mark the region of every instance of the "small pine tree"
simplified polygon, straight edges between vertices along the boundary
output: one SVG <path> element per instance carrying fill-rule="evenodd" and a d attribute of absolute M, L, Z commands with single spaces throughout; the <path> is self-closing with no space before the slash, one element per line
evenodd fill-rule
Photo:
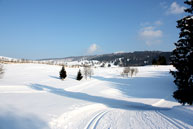
<path fill-rule="evenodd" d="M 186 104 L 186 103 L 192 105 L 193 103 L 193 0 L 186 0 L 184 3 L 190 6 L 189 8 L 185 9 L 185 12 L 190 13 L 190 15 L 185 17 L 180 20 L 177 21 L 178 25 L 176 27 L 180 29 L 179 40 L 175 44 L 176 48 L 173 51 L 170 60 L 171 60 L 171 64 L 176 68 L 176 71 L 171 71 L 171 72 L 175 79 L 174 82 L 177 86 L 178 89 L 173 93 L 173 96 L 179 103 Z"/>
<path fill-rule="evenodd" d="M 79 70 L 77 76 L 77 78 L 76 79 L 80 81 L 83 77 L 81 71 L 82 70 Z"/>
<path fill-rule="evenodd" d="M 65 66 L 63 66 L 60 72 L 60 79 L 64 80 L 66 77 L 67 76 L 66 71 L 64 67 Z"/>

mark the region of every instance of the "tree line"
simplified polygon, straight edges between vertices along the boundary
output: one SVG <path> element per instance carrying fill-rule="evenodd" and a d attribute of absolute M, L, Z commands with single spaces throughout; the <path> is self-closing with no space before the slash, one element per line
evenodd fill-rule
<path fill-rule="evenodd" d="M 92 66 L 84 66 L 83 69 L 83 73 L 79 68 L 79 72 L 78 70 L 76 80 L 80 80 L 79 81 L 83 78 L 83 74 L 86 80 L 88 77 L 91 79 L 91 77 L 94 73 L 92 68 L 90 67 Z M 67 73 L 64 66 L 62 66 L 62 68 L 59 73 L 60 79 L 63 80 L 67 77 Z"/>

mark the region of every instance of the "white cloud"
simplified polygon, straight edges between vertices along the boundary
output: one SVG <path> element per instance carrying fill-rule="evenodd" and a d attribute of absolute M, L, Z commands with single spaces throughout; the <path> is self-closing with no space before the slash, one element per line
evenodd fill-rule
<path fill-rule="evenodd" d="M 88 54 L 92 54 L 98 50 L 99 48 L 100 47 L 96 44 L 94 43 L 92 44 L 91 44 L 87 51 Z"/>
<path fill-rule="evenodd" d="M 158 38 L 162 37 L 163 33 L 162 35 L 162 31 L 157 29 L 156 31 L 155 27 L 151 26 L 147 27 L 144 27 L 140 32 L 140 36 L 144 39 L 151 39 Z"/>
<path fill-rule="evenodd" d="M 185 7 L 183 6 L 181 6 L 175 2 L 174 2 L 170 5 L 170 9 L 169 7 L 167 14 L 180 14 L 184 13 L 184 11 Z"/>
<path fill-rule="evenodd" d="M 163 37 L 163 33 L 162 30 L 158 29 L 158 27 L 160 27 L 163 23 L 161 21 L 157 21 L 153 23 L 152 26 L 149 25 L 141 28 L 139 32 L 139 36 L 142 41 L 148 46 L 156 45 L 161 43 L 162 42 L 161 38 Z"/>

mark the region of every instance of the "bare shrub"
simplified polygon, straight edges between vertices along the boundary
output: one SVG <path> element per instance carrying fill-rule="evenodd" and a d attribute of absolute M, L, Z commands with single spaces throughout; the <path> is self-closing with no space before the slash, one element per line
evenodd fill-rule
<path fill-rule="evenodd" d="M 130 68 L 130 75 L 132 78 L 134 74 L 135 75 L 135 77 L 138 72 L 139 72 L 137 68 Z"/>
<path fill-rule="evenodd" d="M 135 68 L 135 73 L 134 71 L 135 75 L 136 76 L 139 71 L 138 68 Z"/>
<path fill-rule="evenodd" d="M 130 77 L 133 77 L 133 75 L 137 76 L 135 75 L 139 72 L 137 68 L 135 68 L 125 67 L 123 70 L 123 72 L 121 74 L 122 77 L 128 77 L 130 74 Z"/>
<path fill-rule="evenodd" d="M 123 72 L 121 74 L 122 77 L 128 77 L 130 71 L 130 67 L 125 67 L 123 70 Z"/>
<path fill-rule="evenodd" d="M 83 74 L 86 80 L 89 76 L 91 78 L 92 75 L 94 75 L 93 68 L 92 70 L 91 66 L 84 66 L 83 70 Z"/>
<path fill-rule="evenodd" d="M 4 73 L 4 69 L 2 64 L 0 64 L 0 77 L 1 79 Z"/>

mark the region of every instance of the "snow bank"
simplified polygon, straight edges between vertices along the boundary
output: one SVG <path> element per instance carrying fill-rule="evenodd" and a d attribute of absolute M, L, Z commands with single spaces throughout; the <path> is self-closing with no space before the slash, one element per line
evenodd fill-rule
<path fill-rule="evenodd" d="M 137 128 L 135 129 L 146 128 L 193 128 L 192 116 L 193 116 L 193 106 L 182 106 L 173 99 L 172 94 L 176 89 L 176 87 L 173 83 L 173 78 L 169 73 L 170 70 L 176 70 L 171 66 L 150 66 L 138 67 L 139 73 L 135 76 L 131 78 L 124 78 L 120 76 L 120 74 L 124 68 L 94 68 L 94 75 L 91 79 L 78 81 L 75 79 L 79 68 L 66 68 L 67 74 L 67 78 L 62 82 L 59 77 L 60 66 L 45 65 L 37 64 L 6 64 L 4 78 L 0 80 L 0 129 L 8 129 L 12 128 L 17 129 L 42 129 L 46 128 L 59 129 L 83 129 L 96 128 L 105 129 L 109 128 L 114 129 L 121 128 L 119 129 Z"/>

